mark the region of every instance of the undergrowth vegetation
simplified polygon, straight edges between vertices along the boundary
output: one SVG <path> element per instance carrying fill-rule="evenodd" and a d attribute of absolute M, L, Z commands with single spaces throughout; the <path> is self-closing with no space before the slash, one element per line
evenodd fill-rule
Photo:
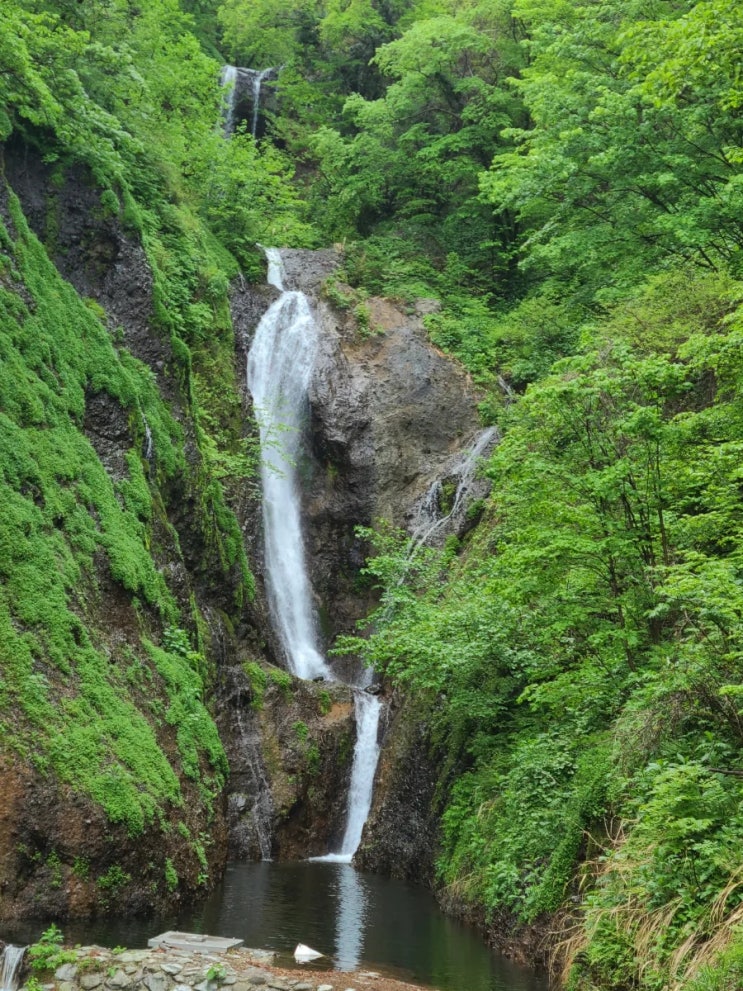
<path fill-rule="evenodd" d="M 375 536 L 378 554 L 367 565 L 383 592 L 370 637 L 344 643 L 415 693 L 428 692 L 435 732 L 446 740 L 457 775 L 444 816 L 440 877 L 454 896 L 530 921 L 568 906 L 561 951 L 571 964 L 571 987 L 680 987 L 733 938 L 743 913 L 743 876 L 740 863 L 743 721 L 740 713 L 743 604 L 740 581 L 741 348 L 743 283 L 686 269 L 660 276 L 591 327 L 592 345 L 559 362 L 501 417 L 505 435 L 485 469 L 494 484 L 488 515 L 464 549 L 411 554 L 407 541 L 384 532 Z"/>
<path fill-rule="evenodd" d="M 1 226 L 3 274 L 0 383 L 2 519 L 2 694 L 5 743 L 26 756 L 35 766 L 84 791 L 102 805 L 110 820 L 137 834 L 168 806 L 183 804 L 179 782 L 134 689 L 160 675 L 170 706 L 164 718 L 179 725 L 179 762 L 185 774 L 197 777 L 201 753 L 213 778 L 210 801 L 218 794 L 225 768 L 224 757 L 202 697 L 204 673 L 184 665 L 181 648 L 150 649 L 154 664 L 148 669 L 145 653 L 113 656 L 95 614 L 111 607 L 100 601 L 95 557 L 105 555 L 110 580 L 139 605 L 141 621 L 131 606 L 133 629 L 144 631 L 148 612 L 156 623 L 173 624 L 178 617 L 178 608 L 148 550 L 148 524 L 156 511 L 142 468 L 142 451 L 132 447 L 128 461 L 130 477 L 114 484 L 82 430 L 87 395 L 104 392 L 127 412 L 133 438 L 142 437 L 142 420 L 146 418 L 163 480 L 184 469 L 181 430 L 159 396 L 150 370 L 127 354 L 118 354 L 99 319 L 60 278 L 39 242 L 28 230 L 15 200 L 10 199 L 10 224 Z"/>

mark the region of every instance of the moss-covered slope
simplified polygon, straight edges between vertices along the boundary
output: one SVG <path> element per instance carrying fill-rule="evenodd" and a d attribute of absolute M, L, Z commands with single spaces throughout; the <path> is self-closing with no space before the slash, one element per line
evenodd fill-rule
<path fill-rule="evenodd" d="M 113 903 L 139 909 L 168 900 L 176 889 L 193 890 L 208 883 L 210 863 L 224 856 L 220 793 L 228 766 L 209 709 L 210 669 L 198 631 L 205 629 L 199 606 L 207 603 L 216 572 L 222 573 L 224 607 L 237 615 L 251 587 L 236 522 L 227 509 L 213 470 L 200 454 L 198 412 L 189 392 L 189 350 L 179 355 L 168 339 L 161 350 L 171 359 L 160 375 L 170 382 L 171 404 L 164 401 L 151 368 L 114 343 L 103 309 L 92 299 L 82 300 L 54 267 L 43 245 L 29 229 L 15 194 L 4 184 L 1 201 L 0 309 L 0 574 L 0 714 L 4 792 L 0 849 L 3 914 L 50 911 L 83 911 Z M 212 573 L 208 582 L 188 570 L 181 545 L 195 537 Z M 168 504 L 173 495 L 186 497 L 193 511 L 186 527 L 176 530 L 183 511 Z"/>

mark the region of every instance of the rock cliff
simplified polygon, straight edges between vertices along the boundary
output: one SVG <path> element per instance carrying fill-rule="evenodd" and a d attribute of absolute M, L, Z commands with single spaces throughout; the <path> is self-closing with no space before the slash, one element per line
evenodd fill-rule
<path fill-rule="evenodd" d="M 214 667 L 209 615 L 228 614 L 232 628 L 252 628 L 246 597 L 250 576 L 235 537 L 238 531 L 203 457 L 193 403 L 190 350 L 159 311 L 163 297 L 138 229 L 82 168 L 50 168 L 35 149 L 15 140 L 3 148 L 0 211 L 2 226 L 2 362 L 14 380 L 3 380 L 0 479 L 5 507 L 0 559 L 3 580 L 0 709 L 3 743 L 0 755 L 0 917 L 71 916 L 113 911 L 122 914 L 159 910 L 200 895 L 220 874 L 228 850 L 222 788 L 227 766 L 208 708 Z"/>
<path fill-rule="evenodd" d="M 425 300 L 410 309 L 384 299 L 368 300 L 368 319 L 362 323 L 354 313 L 331 301 L 326 287 L 333 284 L 342 257 L 334 251 L 283 250 L 286 288 L 303 291 L 310 298 L 319 328 L 319 348 L 309 396 L 306 454 L 301 471 L 307 557 L 324 644 L 329 647 L 337 633 L 351 632 L 373 603 L 373 595 L 359 578 L 369 550 L 355 529 L 384 520 L 412 530 L 419 515 L 419 505 L 437 480 L 454 477 L 463 454 L 479 435 L 475 392 L 462 368 L 438 351 L 428 342 L 422 320 L 431 304 Z M 437 832 L 433 798 L 436 776 L 425 724 L 410 715 L 401 699 L 396 699 L 390 732 L 377 775 L 374 804 L 360 856 L 361 865 L 399 876 L 430 882 Z M 233 314 L 243 366 L 254 327 L 278 291 L 237 285 L 233 298 Z M 303 848 L 284 839 L 285 827 L 276 822 L 278 849 L 293 854 Z M 462 532 L 468 524 L 462 511 L 450 532 Z M 269 633 L 274 660 L 280 661 L 278 647 Z M 339 673 L 352 662 L 332 662 Z M 322 834 L 324 817 L 314 809 Z M 331 812 L 331 821 L 338 822 L 337 808 Z"/>

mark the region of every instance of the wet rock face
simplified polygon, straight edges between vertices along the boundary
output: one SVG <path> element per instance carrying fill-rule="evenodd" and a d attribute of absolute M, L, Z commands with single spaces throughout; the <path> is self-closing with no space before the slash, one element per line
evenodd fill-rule
<path fill-rule="evenodd" d="M 87 397 L 83 429 L 110 477 L 116 482 L 129 477 L 129 470 L 125 455 L 132 446 L 133 440 L 126 411 L 117 400 L 104 392 L 92 393 Z"/>
<path fill-rule="evenodd" d="M 70 169 L 61 185 L 53 181 L 51 170 L 34 151 L 13 140 L 5 149 L 4 170 L 9 183 L 18 197 L 29 225 L 46 247 L 57 268 L 82 297 L 95 300 L 104 311 L 109 329 L 118 335 L 127 349 L 151 368 L 158 379 L 158 385 L 171 401 L 178 395 L 166 372 L 172 357 L 169 341 L 153 332 L 151 321 L 153 310 L 153 278 L 144 249 L 135 234 L 125 231 L 116 211 L 104 209 L 101 202 L 101 194 L 81 168 Z"/>
<path fill-rule="evenodd" d="M 392 700 L 385 745 L 380 758 L 373 803 L 355 863 L 360 868 L 407 880 L 433 885 L 434 864 L 439 838 L 439 809 L 436 797 L 442 754 L 437 754 L 429 738 L 427 725 L 423 716 L 417 715 L 412 706 L 406 707 L 401 696 Z"/>
<path fill-rule="evenodd" d="M 133 842 L 125 828 L 111 823 L 93 802 L 53 778 L 43 778 L 18 762 L 0 760 L 0 922 L 14 923 L 22 919 L 47 918 L 63 919 L 110 913 L 123 917 L 173 909 L 173 900 L 160 884 L 163 854 L 171 856 L 180 869 L 183 888 L 192 898 L 200 868 L 197 859 L 184 853 L 182 837 L 165 837 L 157 825 L 148 826 Z M 217 877 L 224 869 L 225 831 L 220 819 L 211 824 L 211 867 Z M 121 879 L 121 886 L 102 897 L 100 879 L 107 874 Z"/>
<path fill-rule="evenodd" d="M 371 595 L 357 580 L 370 550 L 354 532 L 383 518 L 413 531 L 418 522 L 420 504 L 438 478 L 443 494 L 458 484 L 461 455 L 480 434 L 475 393 L 464 370 L 429 344 L 422 319 L 436 305 L 427 300 L 408 310 L 387 300 L 370 299 L 368 326 L 361 327 L 351 311 L 335 308 L 323 295 L 322 286 L 339 264 L 336 252 L 282 251 L 286 288 L 301 290 L 310 297 L 319 327 L 320 344 L 310 389 L 306 456 L 300 467 L 307 556 L 322 635 L 327 646 L 339 632 L 348 632 L 372 605 Z M 434 795 L 438 780 L 436 755 L 432 756 L 425 723 L 406 712 L 399 699 L 387 733 L 377 776 L 374 801 L 357 859 L 360 867 L 431 883 L 438 832 Z M 244 365 L 253 329 L 277 294 L 273 289 L 238 287 L 233 299 L 233 315 Z M 280 855 L 306 856 L 314 825 L 308 815 L 310 809 L 324 833 L 332 833 L 319 805 L 300 801 L 284 821 Z M 292 746 L 287 732 L 264 731 L 264 747 L 270 738 L 286 762 Z M 468 524 L 464 510 L 441 533 L 463 533 Z M 450 510 L 438 498 L 435 513 L 446 516 Z M 335 745 L 326 738 L 321 750 L 333 754 Z M 477 499 L 485 492 L 473 484 L 471 491 Z M 290 809 L 292 788 L 283 804 Z M 332 662 L 338 673 L 342 663 Z"/>
<path fill-rule="evenodd" d="M 66 918 L 110 911 L 121 915 L 170 910 L 179 903 L 202 896 L 221 874 L 227 853 L 227 831 L 220 797 L 210 807 L 190 777 L 182 777 L 183 808 L 173 808 L 171 826 L 181 822 L 191 837 L 209 837 L 199 848 L 175 829 L 151 822 L 135 837 L 122 825 L 107 820 L 99 806 L 35 764 L 34 754 L 7 758 L 0 752 L 0 920 L 45 915 Z M 183 428 L 188 471 L 157 492 L 158 511 L 151 525 L 149 551 L 187 618 L 195 602 L 203 616 L 222 606 L 232 608 L 237 577 L 219 566 L 216 550 L 208 548 L 201 518 L 194 508 L 193 482 L 200 457 L 168 335 L 162 336 L 154 324 L 153 276 L 136 232 L 128 229 L 111 202 L 108 210 L 100 191 L 80 168 L 54 177 L 37 152 L 16 139 L 2 149 L 2 168 L 32 230 L 41 238 L 57 268 L 105 322 L 116 345 L 122 345 L 150 367 L 171 410 Z M 113 669 L 131 662 L 131 648 L 141 644 L 144 624 L 128 590 L 114 578 L 105 552 L 95 554 L 93 571 L 75 591 L 77 611 L 99 649 L 107 654 Z M 141 443 L 141 454 L 147 458 L 145 430 L 140 418 L 107 393 L 90 388 L 81 427 L 114 484 L 130 477 L 126 454 Z M 176 730 L 164 722 L 154 727 L 164 756 L 178 766 Z M 145 699 L 132 689 L 131 698 L 148 712 L 150 702 L 165 702 L 157 685 Z M 163 862 L 169 858 L 178 876 L 177 889 L 163 883 Z M 146 635 L 156 640 L 162 631 L 159 618 L 152 613 Z M 5 182 L 0 190 L 0 212 L 9 217 Z M 54 692 L 74 691 L 74 685 L 51 684 Z M 147 471 L 153 489 L 159 486 L 158 472 Z M 108 888 L 98 882 L 111 871 Z"/>
<path fill-rule="evenodd" d="M 230 858 L 294 860 L 327 853 L 341 839 L 345 824 L 347 790 L 354 743 L 353 703 L 350 689 L 342 684 L 302 682 L 279 670 L 249 662 L 245 665 L 225 668 L 220 672 L 218 724 L 225 744 L 230 766 L 227 799 Z"/>

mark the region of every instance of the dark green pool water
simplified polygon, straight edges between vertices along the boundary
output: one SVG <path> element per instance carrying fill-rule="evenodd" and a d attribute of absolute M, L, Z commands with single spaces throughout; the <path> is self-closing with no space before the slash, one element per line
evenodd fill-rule
<path fill-rule="evenodd" d="M 259 862 L 230 864 L 223 882 L 199 911 L 168 919 L 64 925 L 65 940 L 108 945 L 145 946 L 148 938 L 171 928 L 241 938 L 247 946 L 275 950 L 288 962 L 296 943 L 304 943 L 325 954 L 339 970 L 376 969 L 410 981 L 431 984 L 446 991 L 547 991 L 547 980 L 513 964 L 488 949 L 474 930 L 443 915 L 429 892 L 382 876 L 362 873 L 348 864 Z M 34 940 L 44 926 L 24 927 L 15 932 L 0 933 L 0 938 Z M 319 963 L 328 968 L 328 959 Z"/>

